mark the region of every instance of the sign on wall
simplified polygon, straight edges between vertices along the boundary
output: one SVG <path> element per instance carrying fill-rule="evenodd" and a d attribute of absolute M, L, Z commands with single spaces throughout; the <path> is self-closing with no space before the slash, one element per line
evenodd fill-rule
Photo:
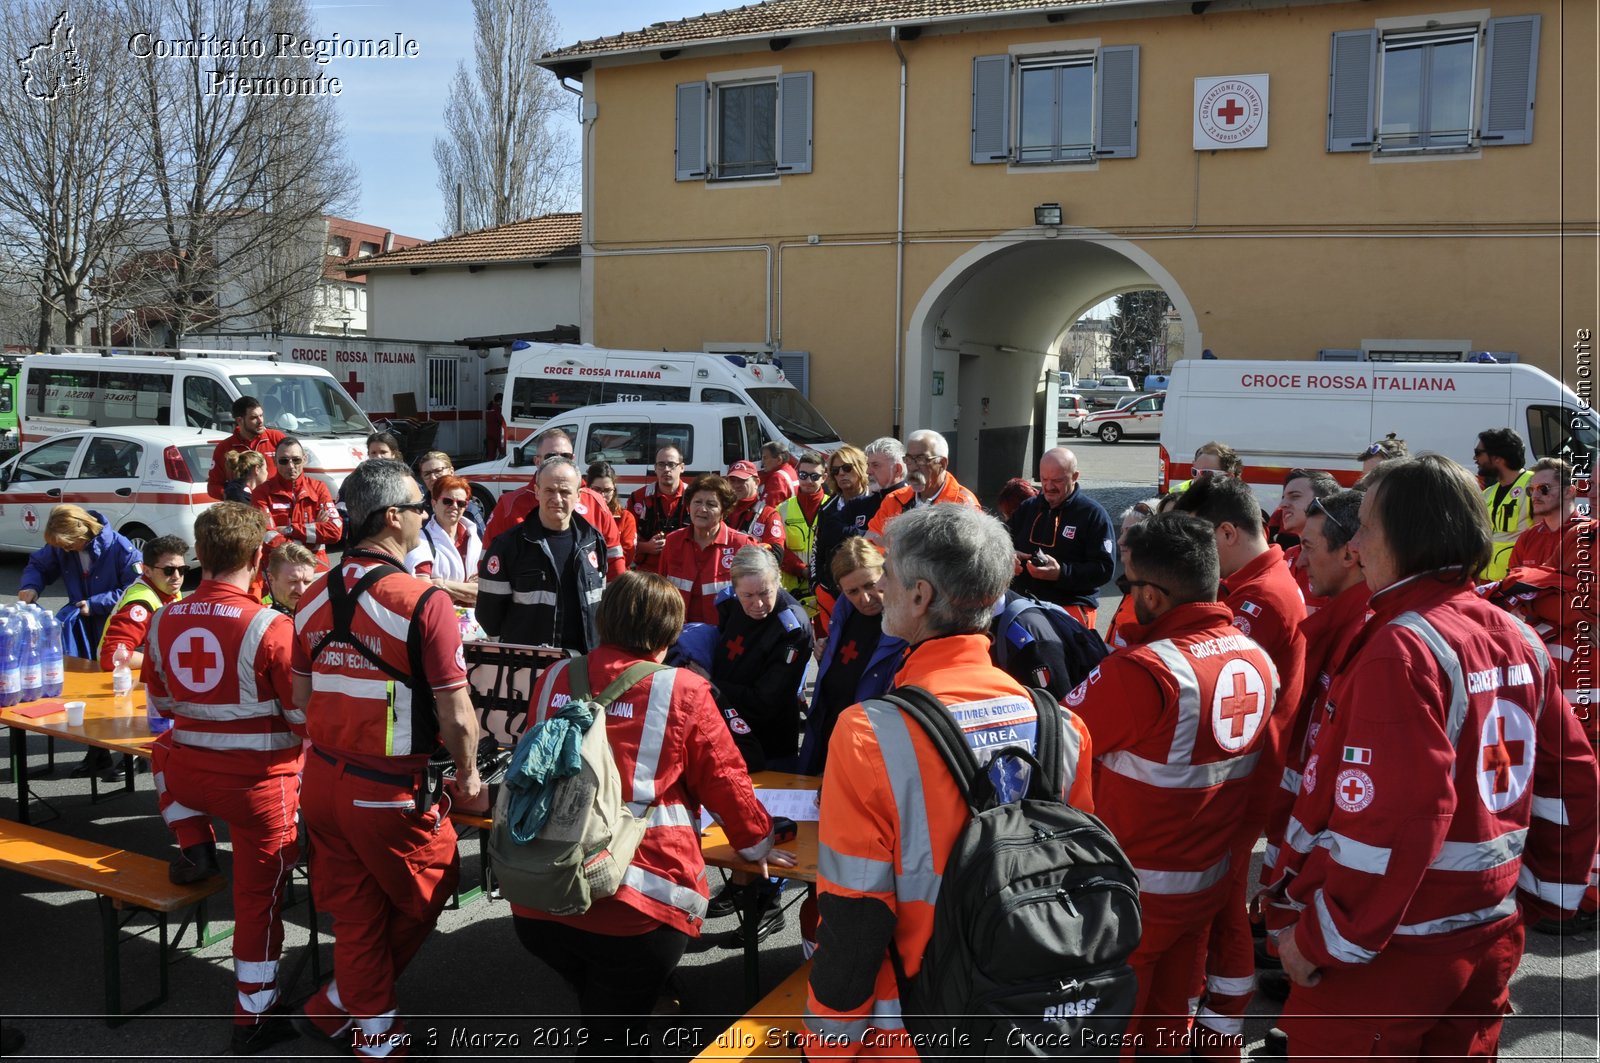
<path fill-rule="evenodd" d="M 1264 148 L 1268 146 L 1268 74 L 1195 78 L 1194 150 Z"/>

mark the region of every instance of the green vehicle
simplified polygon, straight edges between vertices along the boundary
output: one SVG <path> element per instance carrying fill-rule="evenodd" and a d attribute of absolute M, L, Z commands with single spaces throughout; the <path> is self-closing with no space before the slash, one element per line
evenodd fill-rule
<path fill-rule="evenodd" d="M 20 385 L 21 357 L 16 356 L 2 356 L 0 360 L 0 454 L 19 449 L 17 390 Z"/>

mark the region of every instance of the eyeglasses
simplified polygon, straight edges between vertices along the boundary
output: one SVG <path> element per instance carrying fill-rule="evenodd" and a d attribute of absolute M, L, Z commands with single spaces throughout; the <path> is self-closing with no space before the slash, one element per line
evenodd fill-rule
<path fill-rule="evenodd" d="M 1306 511 L 1308 517 L 1317 514 L 1321 514 L 1341 531 L 1347 540 L 1352 539 L 1356 531 L 1360 527 L 1359 519 L 1356 520 L 1356 527 L 1353 529 L 1337 518 L 1325 507 L 1320 499 L 1315 499 L 1308 504 Z"/>
<path fill-rule="evenodd" d="M 1140 587 L 1149 587 L 1156 590 L 1171 598 L 1171 592 L 1161 585 L 1145 580 L 1133 580 L 1125 579 L 1124 582 L 1129 590 Z"/>
<path fill-rule="evenodd" d="M 659 461 L 654 463 L 654 467 L 659 470 L 669 470 L 675 468 L 680 467 L 684 464 L 681 460 L 677 462 Z"/>
<path fill-rule="evenodd" d="M 574 459 L 574 454 L 571 452 L 552 452 L 539 458 L 541 465 L 555 459 L 564 459 L 570 461 Z"/>
<path fill-rule="evenodd" d="M 426 502 L 417 501 L 419 502 L 395 504 L 389 507 L 397 510 L 414 512 L 420 515 L 426 515 L 428 511 L 428 506 Z"/>
<path fill-rule="evenodd" d="M 169 578 L 176 578 L 187 573 L 189 566 L 185 565 L 174 565 L 172 566 L 158 566 L 156 570 L 163 573 Z"/>
<path fill-rule="evenodd" d="M 280 457 L 275 459 L 277 464 L 281 466 L 292 466 L 303 465 L 306 460 L 302 457 L 298 458 L 290 457 Z"/>
<path fill-rule="evenodd" d="M 905 460 L 908 464 L 926 464 L 934 461 L 939 460 L 937 455 L 924 453 L 922 454 L 911 454 L 907 453 Z"/>
<path fill-rule="evenodd" d="M 426 481 L 451 472 L 454 470 L 443 467 L 430 467 L 422 470 L 421 475 Z"/>
<path fill-rule="evenodd" d="M 1479 447 L 1475 447 L 1472 454 L 1476 457 L 1486 455 L 1488 452 L 1483 448 Z"/>
<path fill-rule="evenodd" d="M 457 508 L 464 509 L 470 504 L 468 500 L 443 497 L 437 500 L 437 504 L 452 508 Z"/>
<path fill-rule="evenodd" d="M 798 479 L 810 482 L 818 482 L 822 480 L 825 474 L 821 472 L 807 472 L 801 471 L 796 474 Z"/>

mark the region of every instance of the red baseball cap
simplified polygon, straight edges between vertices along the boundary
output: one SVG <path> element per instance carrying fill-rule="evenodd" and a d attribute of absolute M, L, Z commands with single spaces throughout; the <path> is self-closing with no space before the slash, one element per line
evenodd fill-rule
<path fill-rule="evenodd" d="M 738 477 L 759 478 L 759 472 L 755 464 L 747 460 L 741 460 L 730 465 L 726 475 L 730 478 Z"/>

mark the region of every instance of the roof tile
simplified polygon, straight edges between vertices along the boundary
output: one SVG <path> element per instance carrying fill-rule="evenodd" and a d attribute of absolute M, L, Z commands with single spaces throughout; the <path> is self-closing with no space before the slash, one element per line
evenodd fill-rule
<path fill-rule="evenodd" d="M 447 237 L 415 246 L 361 259 L 347 267 L 360 270 L 376 270 L 389 267 L 467 264 L 572 257 L 578 256 L 582 237 L 582 214 L 577 212 L 556 213 Z"/>

